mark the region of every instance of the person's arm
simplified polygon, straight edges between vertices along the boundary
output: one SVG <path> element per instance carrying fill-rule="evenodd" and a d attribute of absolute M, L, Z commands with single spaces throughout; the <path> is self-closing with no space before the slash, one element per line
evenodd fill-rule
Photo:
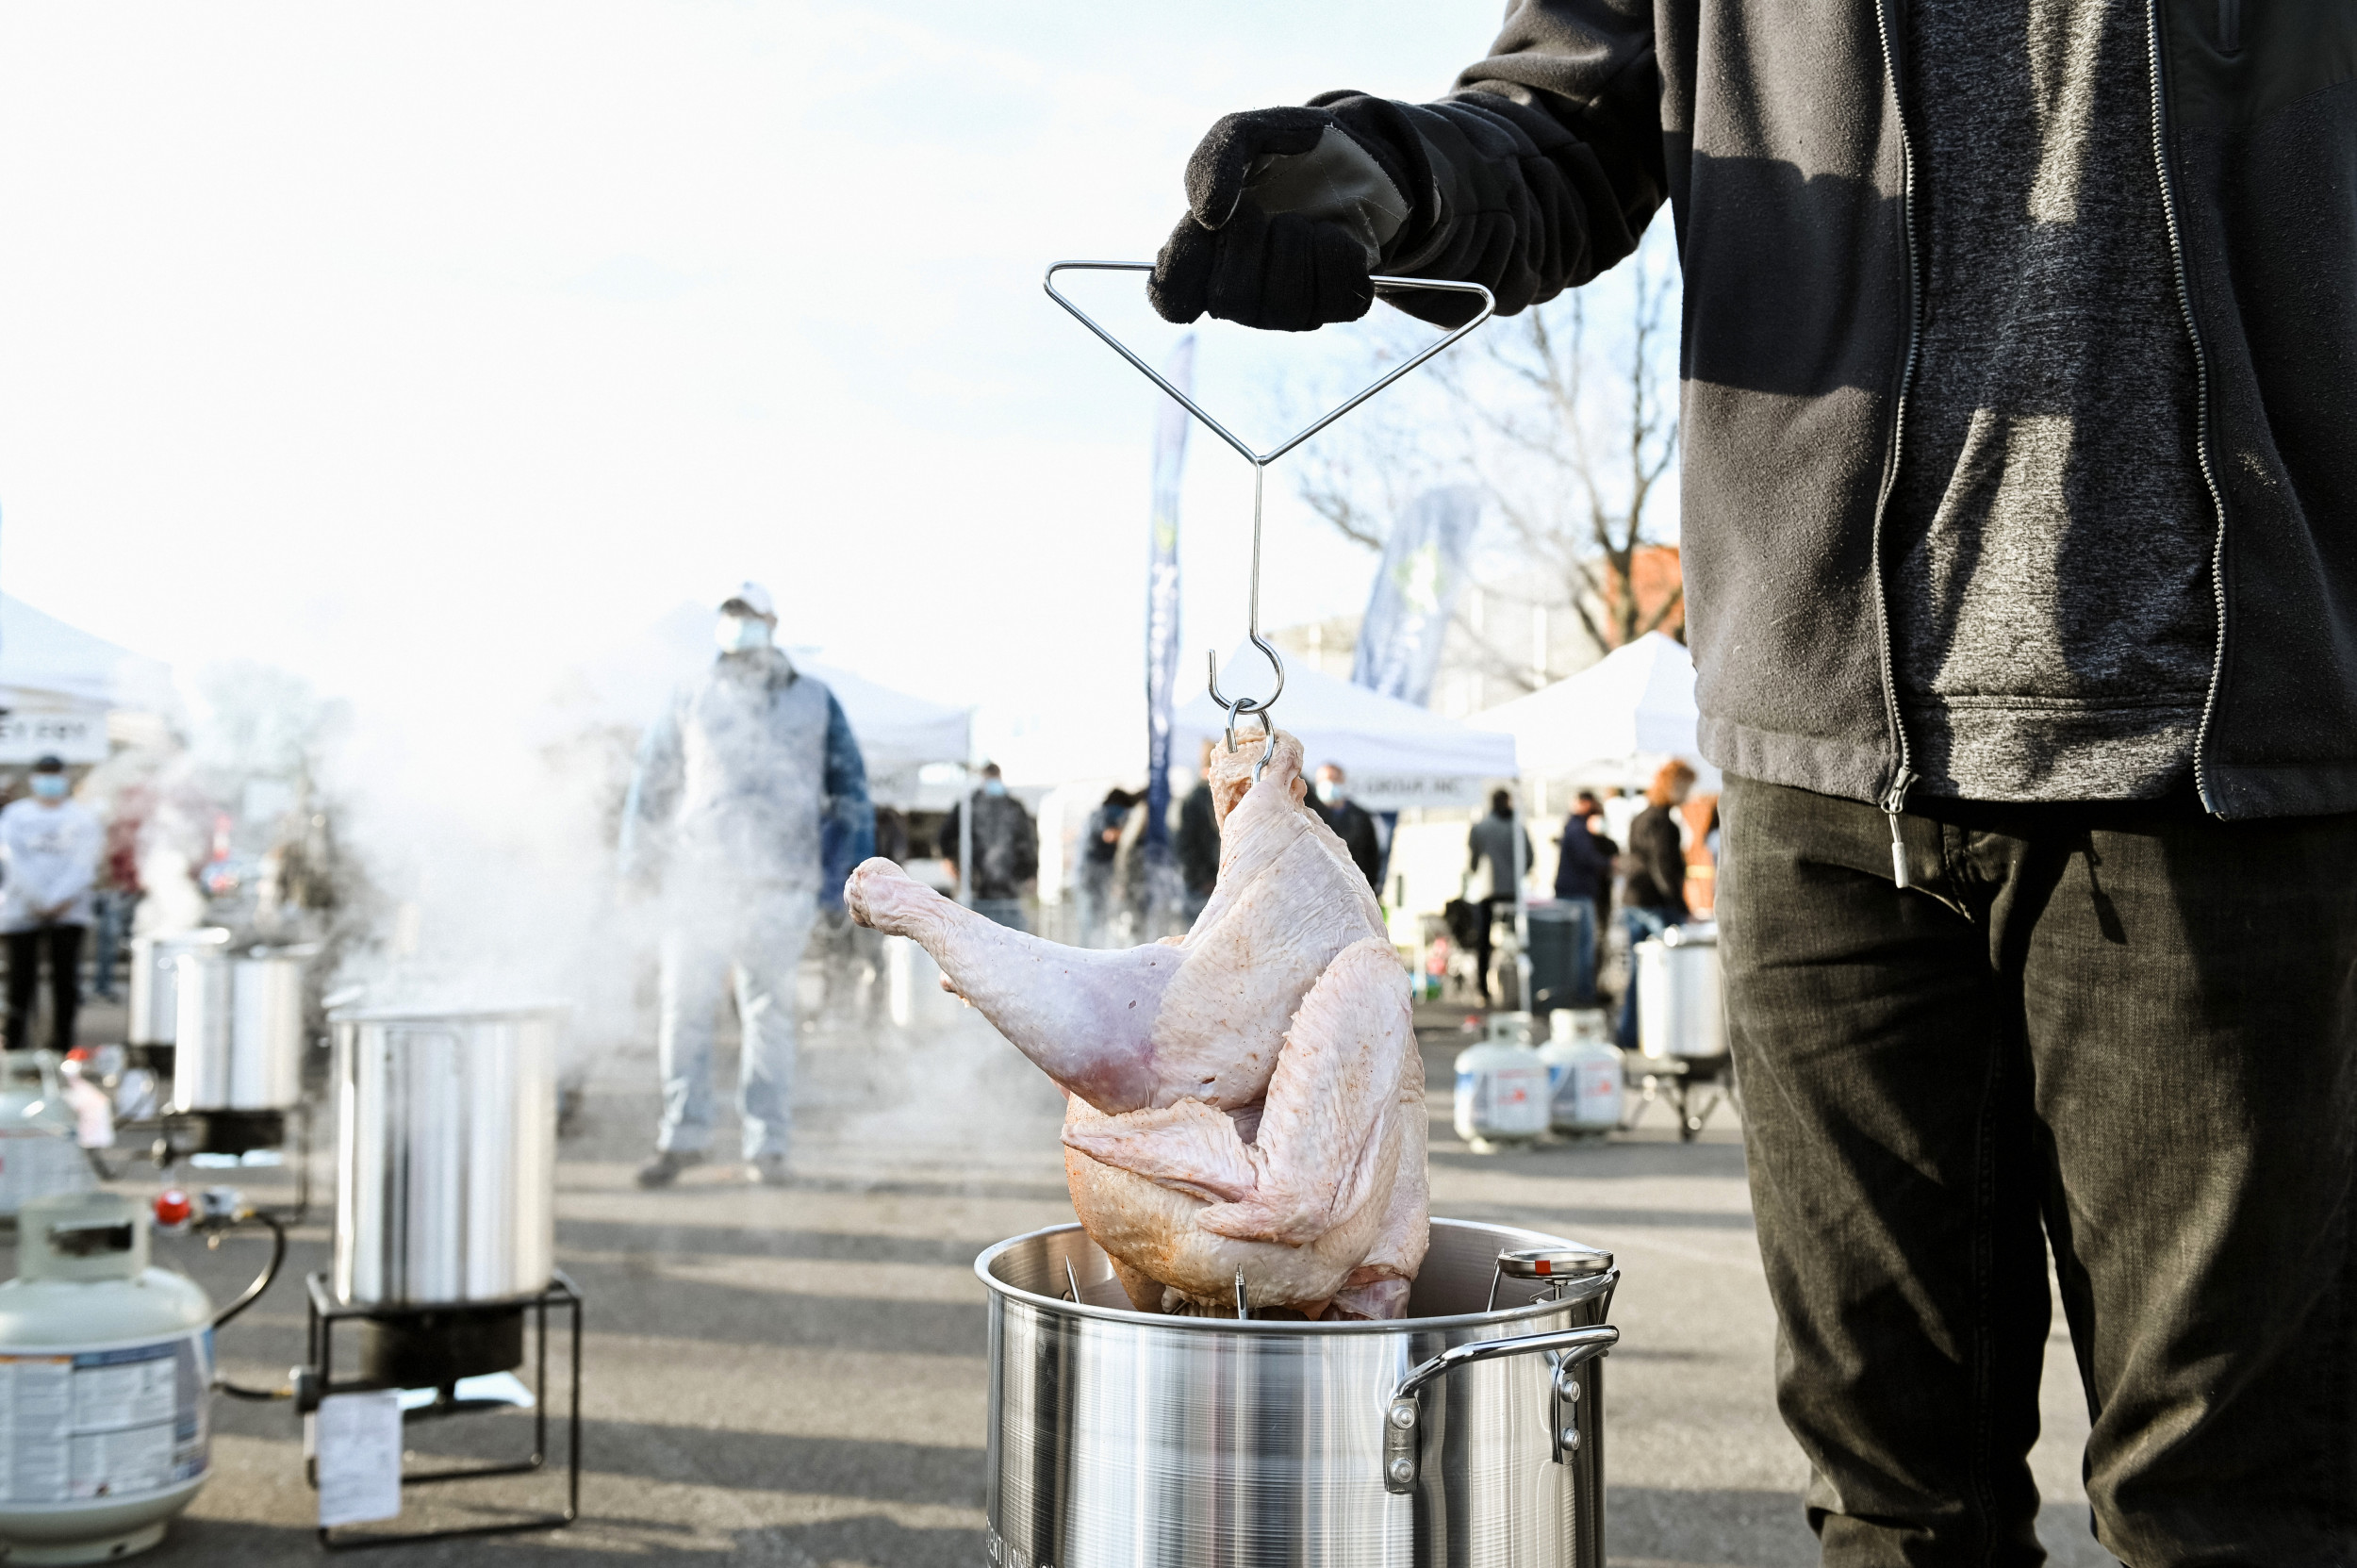
<path fill-rule="evenodd" d="M 1038 841 L 1036 824 L 1029 812 L 1017 804 L 1015 808 L 1017 827 L 1013 880 L 1018 884 L 1035 880 L 1038 872 Z"/>
<path fill-rule="evenodd" d="M 1354 857 L 1371 887 L 1380 899 L 1381 888 L 1377 880 L 1381 862 L 1381 849 L 1373 817 L 1360 808 L 1356 815 L 1356 831 L 1352 847 Z"/>
<path fill-rule="evenodd" d="M 643 735 L 624 805 L 618 855 L 618 872 L 625 886 L 643 886 L 652 883 L 660 874 L 669 822 L 677 805 L 684 762 L 675 702 L 668 705 Z"/>
<path fill-rule="evenodd" d="M 37 907 L 48 917 L 55 917 L 94 884 L 103 843 L 103 831 L 93 815 L 71 804 L 58 809 L 74 812 L 70 841 L 35 897 Z"/>
<path fill-rule="evenodd" d="M 1659 907 L 1684 909 L 1683 885 L 1685 878 L 1683 841 L 1674 821 L 1666 810 L 1648 814 L 1640 850 L 1647 873 L 1662 901 Z"/>
<path fill-rule="evenodd" d="M 851 870 L 875 853 L 875 820 L 866 783 L 863 754 L 840 703 L 830 691 L 823 781 L 824 803 L 820 828 L 821 901 L 831 910 L 843 908 L 843 887 Z"/>
<path fill-rule="evenodd" d="M 959 824 L 962 802 L 952 803 L 946 816 L 941 829 L 937 836 L 936 850 L 939 857 L 947 862 L 953 872 L 963 873 L 959 854 Z"/>
<path fill-rule="evenodd" d="M 1350 91 L 1324 93 L 1306 107 L 1254 110 L 1222 119 L 1198 147 L 1186 169 L 1189 209 L 1159 256 L 1149 296 L 1166 320 L 1187 322 L 1205 313 L 1260 327 L 1298 331 L 1363 315 L 1373 302 L 1372 272 L 1481 282 L 1508 315 L 1590 279 L 1628 254 L 1668 189 L 1650 0 L 1518 0 L 1488 58 L 1464 71 L 1447 99 L 1408 106 Z M 1463 295 L 1400 290 L 1386 297 L 1403 310 L 1446 325 L 1467 321 L 1476 306 Z"/>

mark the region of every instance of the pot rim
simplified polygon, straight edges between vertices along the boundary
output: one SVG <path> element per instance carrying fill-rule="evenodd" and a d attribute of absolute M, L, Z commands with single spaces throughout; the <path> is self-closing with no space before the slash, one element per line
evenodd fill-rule
<path fill-rule="evenodd" d="M 1616 1265 L 1574 1279 L 1564 1296 L 1488 1312 L 1426 1317 L 1313 1323 L 1281 1320 L 1181 1317 L 1075 1302 L 1021 1289 L 996 1277 L 989 1266 L 1004 1253 L 1025 1243 L 1085 1229 L 1076 1221 L 1043 1228 L 996 1243 L 977 1257 L 973 1270 L 988 1291 L 1045 1313 L 1181 1331 L 1319 1335 L 1390 1334 L 1513 1324 L 1548 1315 L 1566 1306 L 1605 1293 L 1616 1286 L 1621 1274 Z M 1527 1246 L 1592 1248 L 1586 1244 L 1516 1226 L 1432 1216 L 1427 1224 L 1509 1232 Z"/>

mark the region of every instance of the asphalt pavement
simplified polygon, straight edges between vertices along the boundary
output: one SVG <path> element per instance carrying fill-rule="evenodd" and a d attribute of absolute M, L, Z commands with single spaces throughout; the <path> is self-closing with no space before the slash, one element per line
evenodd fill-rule
<path fill-rule="evenodd" d="M 783 1191 L 748 1185 L 738 1165 L 715 1162 L 664 1193 L 640 1192 L 632 1173 L 649 1152 L 655 1098 L 651 1048 L 597 1063 L 577 1134 L 563 1143 L 557 1180 L 558 1260 L 585 1297 L 582 1517 L 568 1529 L 390 1547 L 369 1556 L 387 1567 L 530 1562 L 775 1564 L 801 1568 L 981 1568 L 985 1404 L 984 1297 L 970 1263 L 992 1242 L 1070 1218 L 1056 1137 L 1060 1101 L 1043 1079 L 969 1014 L 915 1033 L 839 1025 L 805 1031 L 798 1110 L 797 1185 Z M 1806 1467 L 1774 1415 L 1770 1381 L 1774 1327 L 1754 1243 L 1736 1118 L 1722 1108 L 1696 1141 L 1680 1142 L 1663 1107 L 1611 1141 L 1476 1155 L 1449 1128 L 1451 1017 L 1426 1015 L 1435 1213 L 1525 1224 L 1613 1249 L 1624 1274 L 1612 1314 L 1624 1338 L 1607 1364 L 1607 1533 L 1611 1560 L 1627 1568 L 1798 1568 L 1818 1560 L 1800 1506 Z M 218 1401 L 213 1477 L 150 1563 L 264 1568 L 320 1560 L 301 1430 L 288 1406 Z M 2086 1416 L 2058 1313 L 2036 1466 L 2047 1502 L 2039 1532 L 2064 1568 L 2112 1562 L 2088 1538 L 2076 1461 Z M 330 1232 L 326 1202 L 297 1230 L 287 1277 L 219 1339 L 224 1371 L 247 1384 L 281 1382 L 305 1344 L 303 1274 L 328 1266 Z M 413 1488 L 403 1528 L 480 1526 L 524 1518 L 562 1502 L 562 1379 L 552 1393 L 552 1471 Z M 522 1456 L 532 1449 L 532 1417 L 513 1411 L 411 1425 L 413 1467 Z M 190 1239 L 159 1241 L 158 1255 L 226 1300 L 262 1260 L 262 1243 L 235 1237 L 211 1252 Z M 223 1171 L 260 1199 L 287 1197 L 285 1172 Z M 139 1165 L 124 1190 L 152 1193 L 155 1173 Z"/>

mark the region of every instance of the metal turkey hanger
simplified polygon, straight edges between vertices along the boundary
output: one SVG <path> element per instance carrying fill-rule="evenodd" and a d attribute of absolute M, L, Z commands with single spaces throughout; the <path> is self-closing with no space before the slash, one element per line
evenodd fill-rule
<path fill-rule="evenodd" d="M 1259 598 L 1264 477 L 1267 467 L 1347 413 L 1470 334 L 1492 315 L 1495 302 L 1490 290 L 1473 282 L 1376 275 L 1370 281 L 1379 289 L 1431 290 L 1477 295 L 1481 308 L 1470 321 L 1441 337 L 1287 439 L 1265 452 L 1256 452 L 1056 288 L 1056 275 L 1068 271 L 1151 272 L 1152 262 L 1065 260 L 1048 266 L 1042 284 L 1049 296 L 1253 466 L 1255 483 L 1249 602 L 1249 640 L 1270 662 L 1276 685 L 1266 698 L 1228 698 L 1218 689 L 1216 651 L 1208 653 L 1211 697 L 1228 715 L 1226 737 L 1229 751 L 1235 751 L 1235 723 L 1247 715 L 1259 716 L 1267 744 L 1253 774 L 1256 784 L 1274 752 L 1275 732 L 1270 711 L 1284 687 L 1284 669 L 1278 652 L 1261 632 Z"/>

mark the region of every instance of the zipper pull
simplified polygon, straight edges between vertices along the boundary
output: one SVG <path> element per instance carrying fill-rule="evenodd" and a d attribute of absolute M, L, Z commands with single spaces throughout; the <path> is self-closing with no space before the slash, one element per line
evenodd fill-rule
<path fill-rule="evenodd" d="M 1910 888 L 1912 883 L 1901 825 L 1906 793 L 1914 781 L 1911 773 L 1902 768 L 1884 800 L 1883 807 L 1888 818 L 1891 835 L 1891 854 L 1895 887 L 1902 890 Z"/>

